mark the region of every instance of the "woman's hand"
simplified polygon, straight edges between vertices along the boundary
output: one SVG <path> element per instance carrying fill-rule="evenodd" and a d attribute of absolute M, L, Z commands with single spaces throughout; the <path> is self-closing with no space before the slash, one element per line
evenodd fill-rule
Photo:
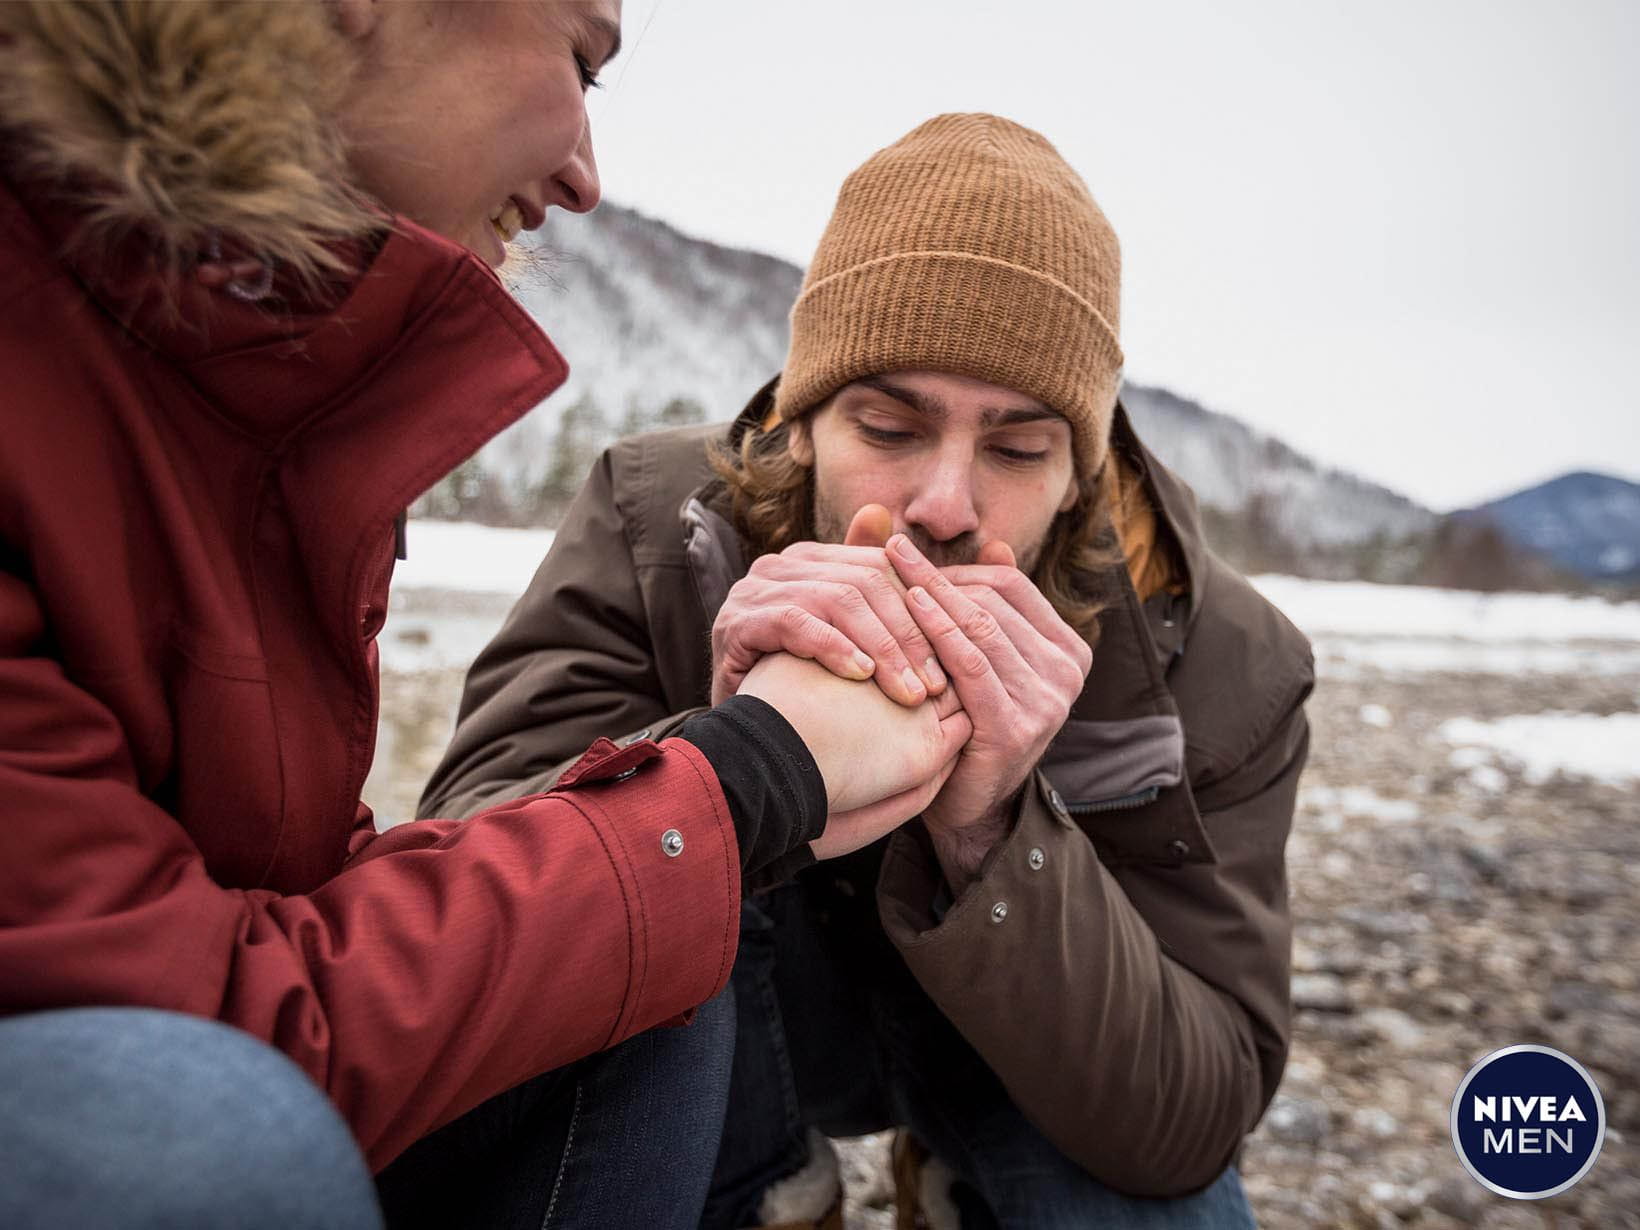
<path fill-rule="evenodd" d="M 812 845 L 817 858 L 834 857 L 862 846 L 893 830 L 918 813 L 940 792 L 973 728 L 952 692 L 911 708 L 892 701 L 870 680 L 851 681 L 839 678 L 821 665 L 783 653 L 766 657 L 747 673 L 739 693 L 756 696 L 780 711 L 809 748 L 824 779 L 830 816 L 825 834 Z"/>

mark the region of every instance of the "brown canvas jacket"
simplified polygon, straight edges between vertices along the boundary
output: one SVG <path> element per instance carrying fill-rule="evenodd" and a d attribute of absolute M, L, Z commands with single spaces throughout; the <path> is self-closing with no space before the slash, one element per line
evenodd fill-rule
<path fill-rule="evenodd" d="M 1114 439 L 1141 473 L 1162 524 L 1178 545 L 1189 592 L 1140 602 L 1122 569 L 1122 600 L 1104 615 L 1088 684 L 1037 770 L 1012 834 L 993 851 L 979 879 L 936 919 L 941 873 L 915 823 L 871 849 L 879 923 L 920 985 L 1000 1077 L 1018 1105 L 1062 1151 L 1107 1185 L 1133 1194 L 1178 1195 L 1202 1188 L 1225 1169 L 1275 1093 L 1288 1051 L 1290 935 L 1284 853 L 1309 734 L 1302 707 L 1314 680 L 1306 638 L 1204 545 L 1193 493 L 1144 449 L 1119 406 Z M 720 427 L 683 429 L 621 440 L 600 459 L 528 590 L 470 671 L 454 738 L 421 803 L 424 814 L 457 815 L 543 787 L 594 737 L 661 736 L 709 700 L 711 621 L 747 563 L 705 456 Z M 743 411 L 739 425 L 762 421 L 768 387 Z"/>

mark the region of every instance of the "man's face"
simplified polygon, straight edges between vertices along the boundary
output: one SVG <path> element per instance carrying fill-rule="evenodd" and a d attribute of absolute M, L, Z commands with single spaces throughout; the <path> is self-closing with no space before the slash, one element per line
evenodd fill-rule
<path fill-rule="evenodd" d="M 1027 395 L 967 377 L 930 371 L 897 371 L 863 379 L 843 388 L 818 408 L 793 423 L 788 443 L 795 460 L 813 467 L 815 479 L 815 536 L 820 542 L 841 543 L 854 514 L 868 502 L 887 506 L 896 532 L 905 532 L 937 566 L 975 562 L 981 546 L 996 539 L 1009 544 L 1022 571 L 1033 570 L 1055 515 L 1076 503 L 1077 491 L 1070 423 Z"/>

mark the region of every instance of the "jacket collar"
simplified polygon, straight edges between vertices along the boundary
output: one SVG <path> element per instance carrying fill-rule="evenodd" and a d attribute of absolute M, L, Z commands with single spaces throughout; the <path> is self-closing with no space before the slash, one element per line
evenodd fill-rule
<path fill-rule="evenodd" d="M 343 605 L 327 608 L 344 643 L 357 643 L 359 595 L 377 587 L 394 521 L 416 496 L 563 383 L 568 366 L 540 329 L 482 262 L 462 248 L 407 222 L 399 223 L 352 281 L 331 284 L 329 296 L 286 299 L 276 312 L 199 286 L 184 275 L 153 268 L 144 236 L 134 233 L 111 249 L 64 258 L 59 239 L 72 218 L 43 220 L 0 173 L 0 258 L 36 280 L 69 280 L 98 307 L 87 320 L 118 332 L 190 383 L 198 398 L 155 408 L 171 415 L 196 414 L 223 422 L 266 460 L 256 487 L 244 499 L 284 503 L 315 592 Z"/>
<path fill-rule="evenodd" d="M 1192 490 L 1175 474 L 1157 459 L 1137 435 L 1125 406 L 1118 399 L 1112 426 L 1112 445 L 1122 448 L 1139 469 L 1161 525 L 1171 532 L 1180 550 L 1180 561 L 1184 569 L 1187 604 L 1186 631 L 1193 626 L 1201 606 L 1200 599 L 1207 575 L 1207 552 L 1197 500 Z"/>
<path fill-rule="evenodd" d="M 168 267 L 148 236 L 134 230 L 110 245 L 81 242 L 81 214 L 63 209 L 37 184 L 9 182 L 0 174 L 0 212 L 20 217 L 23 231 L 33 230 L 41 256 L 56 263 L 121 330 L 188 378 L 214 412 L 269 449 L 318 419 L 345 409 L 357 387 L 419 329 L 442 302 L 452 297 L 480 297 L 502 318 L 494 323 L 503 334 L 539 351 L 550 367 L 563 365 L 526 312 L 505 292 L 493 272 L 471 252 L 401 217 L 376 240 L 339 244 L 338 258 L 358 271 L 311 285 L 280 273 L 266 299 L 249 303 L 201 284 L 190 269 Z M 442 412 L 458 416 L 465 405 L 483 400 L 484 371 L 433 366 L 428 377 L 458 383 L 468 395 L 445 400 Z"/>

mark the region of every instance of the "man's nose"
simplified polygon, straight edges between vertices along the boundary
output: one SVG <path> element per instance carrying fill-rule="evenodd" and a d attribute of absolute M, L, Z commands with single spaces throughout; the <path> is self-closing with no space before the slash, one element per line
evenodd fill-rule
<path fill-rule="evenodd" d="M 601 186 L 593 148 L 589 120 L 583 128 L 581 139 L 569 161 L 552 177 L 547 186 L 546 204 L 559 206 L 573 213 L 589 213 L 601 200 Z"/>
<path fill-rule="evenodd" d="M 908 524 L 919 526 L 935 541 L 946 541 L 979 528 L 979 520 L 972 491 L 972 459 L 970 455 L 953 453 L 940 456 L 925 474 L 922 482 L 904 513 Z"/>

